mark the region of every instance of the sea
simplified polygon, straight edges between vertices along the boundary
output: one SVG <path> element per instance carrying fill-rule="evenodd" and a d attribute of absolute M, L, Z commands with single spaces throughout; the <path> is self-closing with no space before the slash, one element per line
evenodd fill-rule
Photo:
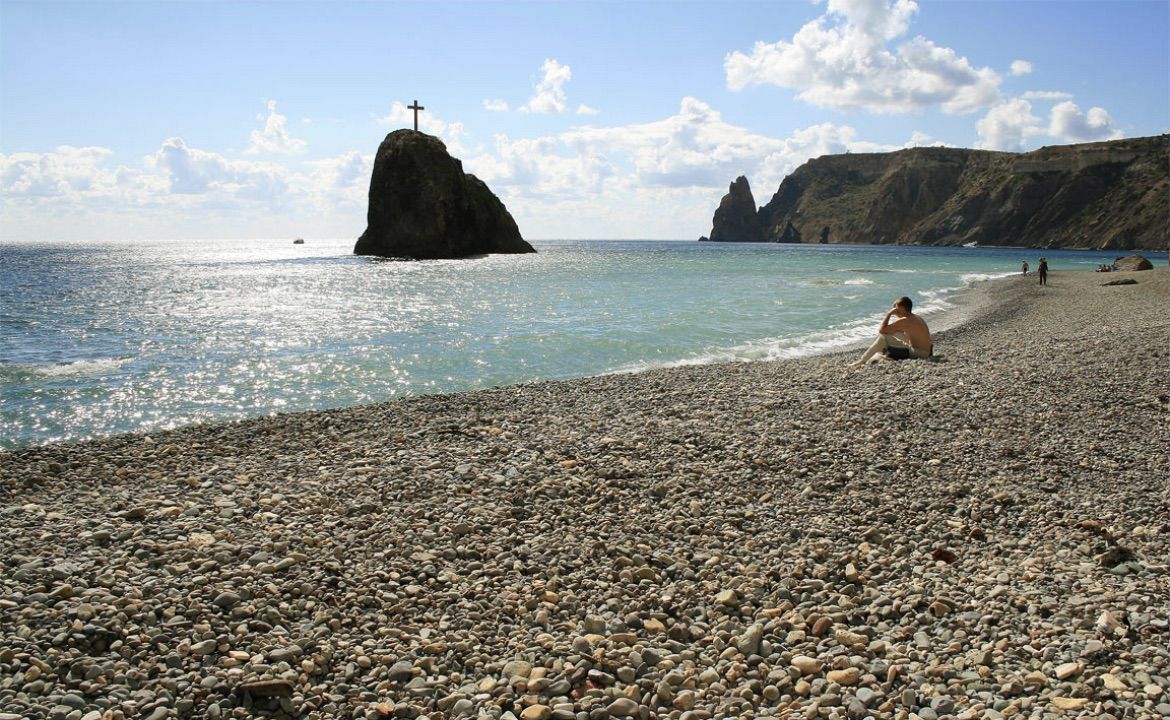
<path fill-rule="evenodd" d="M 77 243 L 28 242 L 0 244 L 0 450 L 303 410 L 350 406 L 418 395 L 693 364 L 795 358 L 862 346 L 896 296 L 909 295 L 930 324 L 944 323 L 958 293 L 978 283 L 1020 272 L 1021 261 L 1047 256 L 1053 285 L 1064 270 L 1093 269 L 1116 258 L 1117 252 L 967 248 L 699 243 L 692 241 L 535 241 L 536 254 L 408 263 L 353 256 L 353 239 L 309 239 L 298 245 L 287 239 Z"/>

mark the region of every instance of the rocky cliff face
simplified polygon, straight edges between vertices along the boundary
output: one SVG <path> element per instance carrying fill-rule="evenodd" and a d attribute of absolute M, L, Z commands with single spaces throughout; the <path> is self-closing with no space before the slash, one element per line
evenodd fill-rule
<path fill-rule="evenodd" d="M 785 178 L 774 196 L 757 214 L 763 240 L 774 242 L 959 245 L 974 242 L 987 245 L 1116 249 L 1167 249 L 1170 220 L 1170 171 L 1168 135 L 1080 145 L 1050 147 L 1022 154 L 946 148 L 916 148 L 889 153 L 827 156 L 809 161 Z"/>
<path fill-rule="evenodd" d="M 494 253 L 527 253 L 535 251 L 520 235 L 517 225 L 500 200 L 475 176 L 464 173 L 460 161 L 449 155 L 444 144 L 434 137 L 410 130 L 398 130 L 387 135 L 377 151 L 371 179 L 366 230 L 355 245 L 354 254 L 419 259 L 455 258 Z"/>
<path fill-rule="evenodd" d="M 728 193 L 723 197 L 713 217 L 713 226 L 709 240 L 719 242 L 759 242 L 764 240 L 763 229 L 759 223 L 758 210 L 748 181 L 744 176 L 740 176 L 730 185 Z"/>

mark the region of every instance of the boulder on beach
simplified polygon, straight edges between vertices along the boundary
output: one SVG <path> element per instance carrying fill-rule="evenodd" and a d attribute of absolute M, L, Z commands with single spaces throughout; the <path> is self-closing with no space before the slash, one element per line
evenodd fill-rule
<path fill-rule="evenodd" d="M 1130 272 L 1135 271 L 1150 270 L 1154 268 L 1152 264 L 1146 257 L 1139 255 L 1133 255 L 1118 258 L 1114 263 L 1117 271 Z"/>
<path fill-rule="evenodd" d="M 448 259 L 496 253 L 531 253 L 536 251 L 522 237 L 514 220 L 503 204 L 480 179 L 464 172 L 460 161 L 449 154 L 439 138 L 404 128 L 388 134 L 378 149 L 370 183 L 367 228 L 355 245 L 354 254 L 416 259 Z"/>

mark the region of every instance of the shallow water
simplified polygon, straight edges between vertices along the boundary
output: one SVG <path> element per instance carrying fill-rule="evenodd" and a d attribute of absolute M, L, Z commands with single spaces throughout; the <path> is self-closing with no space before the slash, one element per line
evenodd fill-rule
<path fill-rule="evenodd" d="M 1036 266 L 1035 250 L 579 241 L 534 243 L 539 254 L 455 261 L 393 262 L 352 256 L 352 240 L 309 240 L 303 245 L 274 241 L 247 241 L 0 245 L 0 448 L 289 411 L 335 407 L 412 395 L 704 362 L 789 358 L 847 348 L 866 339 L 895 296 L 909 294 L 928 321 L 949 308 L 955 292 L 976 282 L 1018 272 L 1021 258 Z M 1055 282 L 1061 270 L 1093 268 L 1118 253 L 1046 251 Z"/>

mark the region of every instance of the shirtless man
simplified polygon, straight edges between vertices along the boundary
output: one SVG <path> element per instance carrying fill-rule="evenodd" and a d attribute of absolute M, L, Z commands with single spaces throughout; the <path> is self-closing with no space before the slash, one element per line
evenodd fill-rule
<path fill-rule="evenodd" d="M 933 342 L 927 324 L 918 316 L 912 313 L 913 302 L 909 297 L 900 297 L 882 319 L 878 337 L 859 360 L 852 364 L 854 368 L 872 360 L 880 353 L 888 359 L 927 358 L 933 354 Z M 891 323 L 891 318 L 897 316 L 896 320 Z"/>

